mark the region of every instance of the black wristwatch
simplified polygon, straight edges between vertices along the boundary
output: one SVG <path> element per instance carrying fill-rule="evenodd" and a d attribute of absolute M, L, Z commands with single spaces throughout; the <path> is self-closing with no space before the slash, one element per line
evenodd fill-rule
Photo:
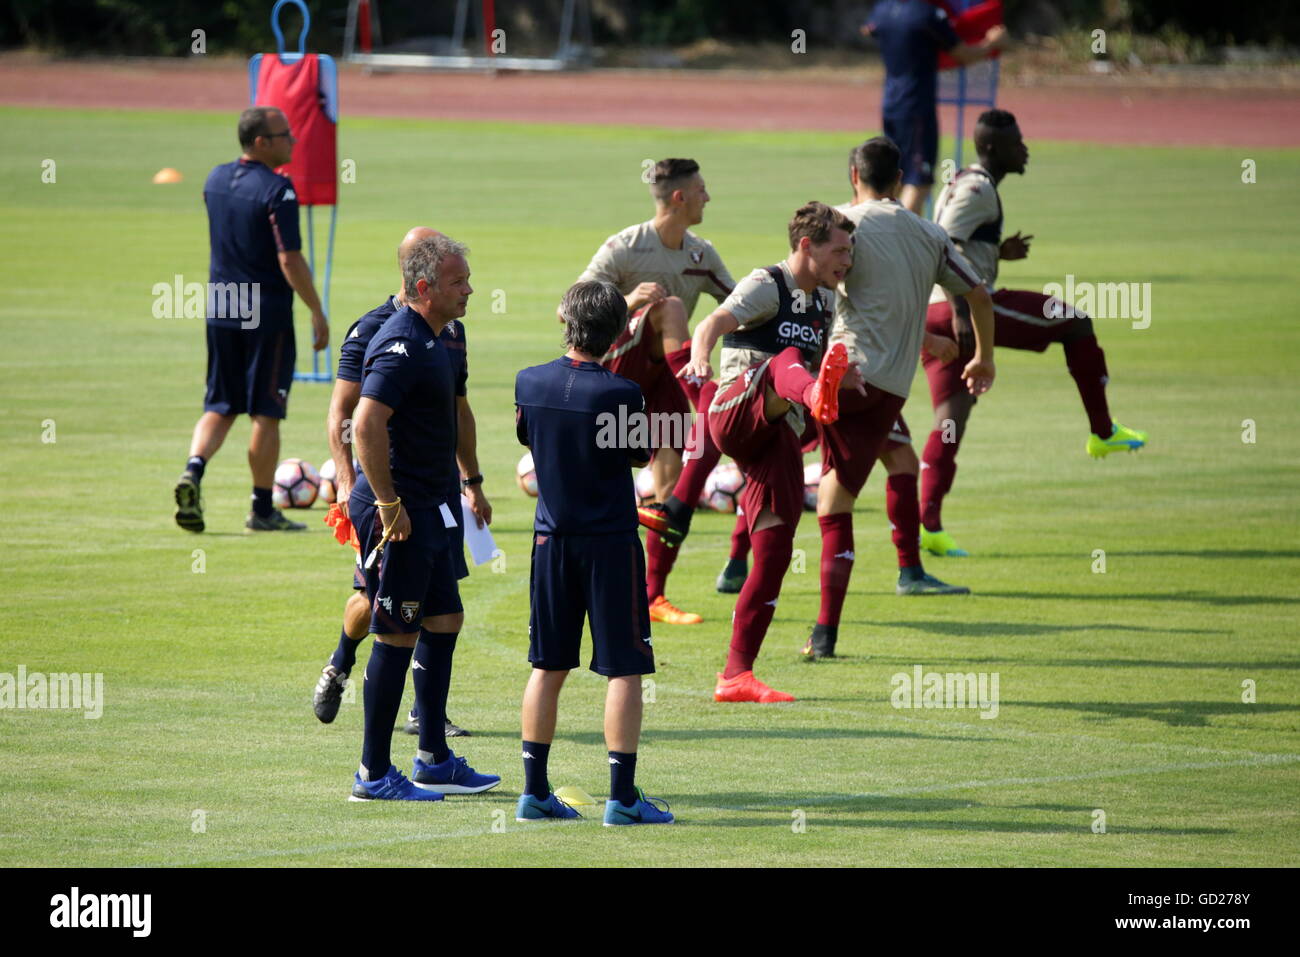
<path fill-rule="evenodd" d="M 480 473 L 462 480 L 462 489 L 468 488 L 470 486 L 483 484 L 484 479 L 483 475 Z"/>

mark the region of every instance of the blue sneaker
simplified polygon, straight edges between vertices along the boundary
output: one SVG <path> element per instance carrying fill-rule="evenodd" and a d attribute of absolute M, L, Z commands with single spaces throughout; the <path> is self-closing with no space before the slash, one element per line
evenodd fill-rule
<path fill-rule="evenodd" d="M 523 822 L 547 819 L 579 819 L 583 816 L 575 809 L 561 800 L 552 792 L 543 802 L 527 792 L 520 796 L 516 811 L 516 821 Z"/>
<path fill-rule="evenodd" d="M 383 779 L 374 782 L 362 781 L 359 772 L 354 774 L 354 783 L 349 801 L 387 800 L 438 801 L 443 799 L 443 794 L 422 790 L 414 785 L 393 766 L 391 766 Z"/>
<path fill-rule="evenodd" d="M 417 756 L 414 760 L 412 782 L 416 787 L 441 794 L 470 794 L 484 792 L 500 784 L 500 776 L 480 774 L 468 765 L 466 759 L 451 753 L 447 760 L 439 764 L 426 764 Z"/>
<path fill-rule="evenodd" d="M 668 812 L 668 805 L 666 801 L 646 797 L 642 789 L 637 788 L 638 801 L 630 807 L 614 799 L 607 800 L 603 825 L 610 826 L 647 824 L 668 824 L 674 821 L 673 815 Z M 665 805 L 661 811 L 653 802 L 659 801 Z"/>

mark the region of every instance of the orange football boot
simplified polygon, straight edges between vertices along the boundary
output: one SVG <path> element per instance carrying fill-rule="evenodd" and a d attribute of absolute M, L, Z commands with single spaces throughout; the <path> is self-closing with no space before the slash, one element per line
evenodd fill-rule
<path fill-rule="evenodd" d="M 675 625 L 689 625 L 702 623 L 703 619 L 700 615 L 681 611 L 670 603 L 661 595 L 652 601 L 649 607 L 649 615 L 651 620 Z"/>
<path fill-rule="evenodd" d="M 756 678 L 751 670 L 744 672 L 730 679 L 725 679 L 721 673 L 717 675 L 718 681 L 714 693 L 715 702 L 726 702 L 782 703 L 797 701 L 794 696 L 774 690 Z"/>

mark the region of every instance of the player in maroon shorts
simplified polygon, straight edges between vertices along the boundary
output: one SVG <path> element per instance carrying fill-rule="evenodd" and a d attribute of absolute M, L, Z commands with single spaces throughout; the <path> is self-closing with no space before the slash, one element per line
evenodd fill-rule
<path fill-rule="evenodd" d="M 980 116 L 973 136 L 980 162 L 958 172 L 940 195 L 934 218 L 993 291 L 1000 261 L 1027 258 L 1031 236 L 1002 238 L 1003 213 L 997 186 L 1008 173 L 1024 174 L 1029 153 L 1013 114 L 1002 110 L 988 110 Z M 1105 392 L 1109 374 L 1089 317 L 1051 297 L 1030 291 L 1001 289 L 992 293 L 996 345 L 1043 353 L 1055 341 L 1062 344 L 1069 373 L 1074 378 L 1091 427 L 1085 450 L 1096 458 L 1121 450 L 1132 451 L 1145 446 L 1147 434 L 1112 421 Z M 961 351 L 958 357 L 949 361 L 930 355 L 923 356 L 936 422 L 924 449 L 922 485 L 922 546 L 936 555 L 963 556 L 967 554 L 942 527 L 941 509 L 956 473 L 956 455 L 975 399 L 961 383 L 961 368 L 971 352 L 970 320 L 962 304 L 936 289 L 927 314 L 927 330 L 942 336 L 955 335 Z"/>
<path fill-rule="evenodd" d="M 851 367 L 843 344 L 822 353 L 831 316 L 828 287 L 839 283 L 852 261 L 851 222 L 842 213 L 815 201 L 800 208 L 789 223 L 790 256 L 782 263 L 754 271 L 739 283 L 728 299 L 695 330 L 687 373 L 711 379 L 710 354 L 719 337 L 723 340 L 720 384 L 708 414 L 708 427 L 719 449 L 734 459 L 747 480 L 739 500 L 748 524 L 755 562 L 735 606 L 729 655 L 714 692 L 715 701 L 772 703 L 795 700 L 792 696 L 776 691 L 754 677 L 753 665 L 775 611 L 781 583 L 792 557 L 794 531 L 803 509 L 803 470 L 801 448 L 805 408 L 820 422 L 835 421 L 841 387 L 862 389 L 861 379 Z M 810 374 L 821 362 L 818 376 Z"/>
<path fill-rule="evenodd" d="M 701 422 L 687 440 L 691 409 L 706 410 L 716 386 L 696 377 L 675 375 L 690 360 L 688 321 L 702 292 L 722 303 L 735 284 L 714 247 L 688 230 L 701 222 L 710 198 L 695 160 L 670 158 L 655 164 L 649 188 L 656 204 L 654 219 L 626 228 L 609 238 L 596 253 L 578 281 L 608 281 L 625 296 L 629 314 L 628 325 L 603 358 L 602 365 L 640 385 L 651 421 L 666 413 L 681 428 L 659 435 L 651 465 L 658 503 L 669 501 L 683 472 L 687 488 L 697 485 L 692 504 L 719 455 Z M 646 537 L 647 592 L 652 620 L 673 624 L 698 624 L 702 619 L 698 615 L 682 612 L 666 601 L 662 587 L 676 555 L 674 546 L 652 530 Z M 683 470 L 683 448 L 692 456 Z"/>
<path fill-rule="evenodd" d="M 907 211 L 896 200 L 901 183 L 898 147 L 886 137 L 876 137 L 852 149 L 850 156 L 850 177 L 855 199 L 843 212 L 854 222 L 853 264 L 838 290 L 832 344 L 843 342 L 866 384 L 866 394 L 842 393 L 838 422 L 819 426 L 823 467 L 817 510 L 822 535 L 821 608 L 804 652 L 813 658 L 833 656 L 840 618 L 854 562 L 852 508 L 909 393 L 925 337 L 925 302 L 934 283 L 964 297 L 971 304 L 977 344 L 975 354 L 961 374 L 972 393 L 987 391 L 994 378 L 991 301 L 980 280 L 941 229 Z M 905 568 L 899 577 L 926 574 L 920 567 L 911 573 Z"/>

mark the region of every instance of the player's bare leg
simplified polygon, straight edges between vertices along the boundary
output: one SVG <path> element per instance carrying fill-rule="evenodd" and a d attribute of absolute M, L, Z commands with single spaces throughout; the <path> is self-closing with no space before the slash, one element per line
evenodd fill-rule
<path fill-rule="evenodd" d="M 200 485 L 206 464 L 221 446 L 237 416 L 207 411 L 199 418 L 194 430 L 186 467 L 174 489 L 174 498 L 177 508 L 174 518 L 181 528 L 194 532 L 204 532 L 203 506 Z"/>
<path fill-rule="evenodd" d="M 272 417 L 256 415 L 252 417 L 252 429 L 248 451 L 248 460 L 255 488 L 270 488 L 274 481 L 274 474 L 279 460 L 280 446 L 280 420 Z"/>
<path fill-rule="evenodd" d="M 209 462 L 222 445 L 237 417 L 236 415 L 223 415 L 212 411 L 204 412 L 196 424 L 189 453 L 191 457 L 198 456 Z"/>
<path fill-rule="evenodd" d="M 671 495 L 682 469 L 682 456 L 678 450 L 667 447 L 657 449 L 650 466 L 654 482 L 656 501 L 665 502 Z"/>
<path fill-rule="evenodd" d="M 569 671 L 547 671 L 534 668 L 526 685 L 521 709 L 522 755 L 525 773 L 525 784 L 517 808 L 516 821 L 577 818 L 579 814 L 553 795 L 547 772 L 550 746 L 553 740 L 557 721 L 559 695 Z"/>
<path fill-rule="evenodd" d="M 682 348 L 683 344 L 689 337 L 689 324 L 684 304 L 681 299 L 675 296 L 669 296 L 652 305 L 647 311 L 646 318 L 656 335 L 651 341 L 651 356 L 656 359 L 662 359 L 666 353 L 674 352 Z"/>
<path fill-rule="evenodd" d="M 673 816 L 653 804 L 635 784 L 637 753 L 643 713 L 641 675 L 609 677 L 605 705 L 604 732 L 608 753 L 611 785 L 603 822 L 605 826 L 672 823 Z"/>
<path fill-rule="evenodd" d="M 272 505 L 271 493 L 280 452 L 280 419 L 268 416 L 253 415 L 248 455 L 248 461 L 253 480 L 253 505 L 244 527 L 251 531 L 305 531 L 305 524 L 291 521 Z"/>
<path fill-rule="evenodd" d="M 919 540 L 920 518 L 918 486 L 919 461 L 911 444 L 888 442 L 878 459 L 888 472 L 886 500 L 887 513 L 893 532 L 893 540 L 898 555 L 899 573 L 896 591 L 899 595 L 943 595 L 969 594 L 969 588 L 950 585 L 926 573 L 921 561 Z"/>
<path fill-rule="evenodd" d="M 965 557 L 968 553 L 958 545 L 942 524 L 942 503 L 952 486 L 957 469 L 956 456 L 976 397 L 962 390 L 951 395 L 939 402 L 935 409 L 933 430 L 926 445 L 925 454 L 926 471 L 921 512 L 922 525 L 921 536 L 922 547 L 933 554 L 948 557 Z"/>

